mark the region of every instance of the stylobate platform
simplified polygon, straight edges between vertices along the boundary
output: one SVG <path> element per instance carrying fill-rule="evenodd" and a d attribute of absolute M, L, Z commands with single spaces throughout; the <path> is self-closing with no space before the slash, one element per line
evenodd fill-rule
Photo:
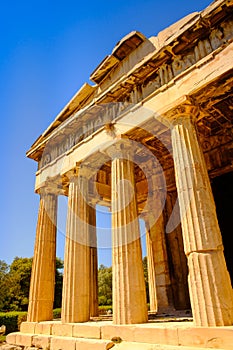
<path fill-rule="evenodd" d="M 115 349 L 143 349 L 147 350 L 160 349 L 175 349 L 186 350 L 186 348 L 201 349 L 221 349 L 232 350 L 233 346 L 233 326 L 225 327 L 195 327 L 192 321 L 170 322 L 157 322 L 151 321 L 147 324 L 125 325 L 113 325 L 111 321 L 95 321 L 83 323 L 75 323 L 63 324 L 59 321 L 48 321 L 44 322 L 24 322 L 21 326 L 20 332 L 12 333 L 7 336 L 7 340 L 8 344 L 13 344 L 22 345 L 39 349 L 56 350 L 73 350 L 110 349 L 115 347 Z"/>

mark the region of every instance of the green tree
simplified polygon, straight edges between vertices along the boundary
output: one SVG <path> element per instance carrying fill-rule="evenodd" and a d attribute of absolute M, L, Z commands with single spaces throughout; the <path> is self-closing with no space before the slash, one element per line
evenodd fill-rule
<path fill-rule="evenodd" d="M 32 265 L 32 258 L 25 258 L 15 257 L 11 265 L 10 264 L 10 269 L 9 276 L 11 284 L 10 289 L 10 303 L 9 308 L 12 310 L 21 310 L 26 311 L 28 306 L 29 290 Z"/>
<path fill-rule="evenodd" d="M 9 302 L 9 290 L 10 286 L 9 275 L 8 276 L 9 270 L 9 266 L 5 261 L 1 260 L 0 261 L 0 310 L 6 310 Z"/>
<path fill-rule="evenodd" d="M 15 257 L 13 261 L 9 267 L 4 261 L 0 261 L 0 311 L 10 310 L 21 311 L 26 311 L 28 307 L 29 297 L 29 292 L 31 275 L 32 263 L 33 258 L 27 258 Z M 63 275 L 62 271 L 63 267 L 63 262 L 60 258 L 56 258 L 56 265 L 55 286 L 54 307 L 56 308 L 61 307 L 62 293 L 62 287 Z"/>
<path fill-rule="evenodd" d="M 144 277 L 145 281 L 146 289 L 147 303 L 149 303 L 149 290 L 148 275 L 148 265 L 147 258 L 146 255 L 143 259 L 142 263 L 143 262 Z"/>
<path fill-rule="evenodd" d="M 60 258 L 56 258 L 56 266 L 55 283 L 55 287 L 54 304 L 54 308 L 59 308 L 61 307 L 62 299 L 62 293 L 63 275 L 63 271 L 64 265 L 63 261 Z"/>
<path fill-rule="evenodd" d="M 100 265 L 98 272 L 98 289 L 99 305 L 111 305 L 112 303 L 112 267 L 107 267 L 103 265 Z"/>

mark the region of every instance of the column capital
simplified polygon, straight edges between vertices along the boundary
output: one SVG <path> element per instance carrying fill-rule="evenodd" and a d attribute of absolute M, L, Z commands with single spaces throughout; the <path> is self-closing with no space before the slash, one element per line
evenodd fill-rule
<path fill-rule="evenodd" d="M 63 188 L 62 183 L 58 183 L 57 181 L 53 180 L 48 180 L 43 183 L 44 184 L 40 188 L 36 190 L 36 194 L 37 193 L 43 196 L 46 195 L 55 195 L 53 196 L 63 195 L 64 193 L 64 192 Z"/>
<path fill-rule="evenodd" d="M 195 121 L 198 116 L 200 112 L 200 110 L 198 106 L 194 104 L 186 103 L 179 105 L 167 113 L 166 116 L 169 120 L 172 126 L 179 124 L 183 124 L 187 122 L 191 122 Z"/>
<path fill-rule="evenodd" d="M 107 148 L 105 152 L 110 158 L 114 159 L 118 158 L 130 160 L 133 162 L 135 153 L 135 148 L 133 147 L 133 143 L 134 141 L 129 139 L 127 136 L 123 135 L 119 135 L 116 139 L 115 137 L 115 142 L 108 148 Z"/>
<path fill-rule="evenodd" d="M 84 161 L 84 162 L 78 165 L 77 164 L 76 171 L 79 177 L 86 178 L 87 180 L 91 178 L 95 173 L 96 169 L 89 163 Z"/>
<path fill-rule="evenodd" d="M 93 175 L 94 172 L 95 174 L 96 169 L 93 168 L 90 163 L 89 163 L 84 160 L 83 162 L 79 163 L 77 163 L 75 167 L 67 172 L 63 175 L 68 181 L 75 181 L 75 179 L 77 179 L 81 177 L 83 178 L 90 179 Z"/>
<path fill-rule="evenodd" d="M 185 95 L 180 98 L 176 100 L 173 106 L 171 106 L 170 110 L 164 113 L 163 116 L 164 123 L 169 127 L 171 128 L 172 126 L 180 123 L 184 123 L 186 119 L 189 120 L 195 120 L 199 114 L 200 112 L 200 107 L 198 103 L 193 97 L 186 95 Z"/>
<path fill-rule="evenodd" d="M 78 165 L 68 173 L 66 173 L 65 179 L 64 181 L 66 182 L 68 189 L 68 198 L 74 192 L 70 190 L 71 187 L 75 187 L 79 194 L 80 198 L 82 198 L 88 206 L 91 206 L 90 195 L 90 190 L 91 178 L 90 176 L 86 176 L 86 171 L 90 171 L 84 167 L 80 166 L 82 165 Z"/>
<path fill-rule="evenodd" d="M 64 177 L 69 181 L 74 181 L 75 179 L 76 178 L 77 178 L 79 174 L 79 169 L 77 165 L 76 167 L 66 172 L 63 176 Z"/>

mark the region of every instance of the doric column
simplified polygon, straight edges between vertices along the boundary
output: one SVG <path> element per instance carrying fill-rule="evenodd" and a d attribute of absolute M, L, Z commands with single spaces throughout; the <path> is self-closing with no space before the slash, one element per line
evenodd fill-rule
<path fill-rule="evenodd" d="M 177 116 L 172 125 L 171 133 L 175 173 L 180 209 L 185 253 L 188 259 L 189 275 L 189 286 L 192 309 L 195 324 L 199 326 L 214 326 L 231 325 L 233 322 L 233 300 L 232 289 L 229 274 L 226 267 L 221 236 L 217 219 L 215 205 L 211 189 L 207 170 L 203 154 L 199 144 L 194 124 L 192 119 L 197 112 L 195 107 L 187 105 L 178 109 Z"/>
<path fill-rule="evenodd" d="M 145 221 L 146 231 L 146 241 L 147 261 L 148 277 L 149 293 L 150 311 L 157 312 L 158 308 L 157 301 L 156 284 L 155 265 L 153 250 L 151 237 L 150 236 L 150 232 L 147 226 L 146 222 Z"/>
<path fill-rule="evenodd" d="M 157 221 L 151 224 L 151 227 L 148 223 L 152 219 L 148 218 L 146 221 L 146 237 L 148 260 L 148 278 L 149 282 L 150 304 L 150 310 L 159 313 L 167 311 L 170 309 L 173 309 L 173 302 L 169 269 L 165 238 L 164 229 L 164 225 L 163 214 L 161 214 Z M 154 298 L 156 298 L 156 302 L 152 302 Z"/>
<path fill-rule="evenodd" d="M 112 161 L 112 220 L 113 242 L 113 259 L 112 263 L 113 273 L 113 322 L 116 324 L 130 324 L 147 322 L 147 315 L 146 292 L 145 285 L 142 262 L 142 254 L 140 240 L 140 234 L 135 190 L 134 169 L 134 164 L 124 154 L 124 159 L 115 154 Z"/>
<path fill-rule="evenodd" d="M 145 219 L 147 252 L 148 264 L 148 278 L 149 282 L 150 304 L 150 311 L 163 312 L 173 308 L 173 302 L 169 269 L 165 233 L 163 207 L 163 202 L 162 198 L 163 196 L 160 192 L 159 187 L 159 183 L 154 184 L 154 190 L 150 207 L 150 209 Z M 157 176 L 158 182 L 160 178 Z"/>
<path fill-rule="evenodd" d="M 53 310 L 54 292 L 55 280 L 56 258 L 56 234 L 57 212 L 57 196 L 53 194 L 47 193 L 45 191 L 40 194 L 40 201 L 35 244 L 31 279 L 29 301 L 28 314 L 27 318 L 28 322 L 36 322 L 49 320 L 53 320 Z"/>
<path fill-rule="evenodd" d="M 177 200 L 177 193 L 178 192 L 175 191 L 167 193 L 166 206 L 165 205 L 166 218 L 166 235 L 167 249 L 169 260 L 173 267 L 170 270 L 170 274 L 173 297 L 174 305 L 175 309 L 180 310 L 190 309 L 190 301 L 188 287 L 188 272 L 187 259 L 184 250 L 181 225 L 180 222 L 180 213 L 179 206 Z"/>
<path fill-rule="evenodd" d="M 89 208 L 89 212 L 90 234 L 90 316 L 95 317 L 93 316 L 98 316 L 98 265 L 97 246 L 96 225 L 96 211 L 94 207 L 90 206 Z"/>
<path fill-rule="evenodd" d="M 77 322 L 84 322 L 89 320 L 90 316 L 90 269 L 89 222 L 88 216 L 89 214 L 87 201 L 88 187 L 88 183 L 87 179 L 81 176 L 72 175 L 70 179 L 68 199 L 68 206 L 67 225 L 64 264 L 63 293 L 62 298 L 62 323 Z"/>

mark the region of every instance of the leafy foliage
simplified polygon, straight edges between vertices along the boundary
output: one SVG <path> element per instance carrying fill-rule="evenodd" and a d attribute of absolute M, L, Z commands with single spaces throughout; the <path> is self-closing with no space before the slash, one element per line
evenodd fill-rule
<path fill-rule="evenodd" d="M 100 305 L 98 309 L 99 309 L 99 315 L 106 315 L 106 314 L 110 309 L 112 312 L 112 305 Z"/>
<path fill-rule="evenodd" d="M 53 318 L 56 319 L 61 318 L 61 308 L 57 308 L 53 310 Z"/>
<path fill-rule="evenodd" d="M 112 303 L 112 267 L 107 267 L 103 265 L 100 265 L 98 272 L 98 291 L 99 305 L 111 305 Z"/>
<path fill-rule="evenodd" d="M 0 311 L 26 311 L 28 307 L 29 297 L 29 291 L 31 275 L 32 263 L 32 258 L 26 258 L 16 257 L 13 261 L 9 267 L 5 262 L 0 260 Z M 61 306 L 62 294 L 62 285 L 63 275 L 61 270 L 63 269 L 63 262 L 58 257 L 56 260 L 55 290 L 55 294 L 54 307 L 56 308 Z"/>
<path fill-rule="evenodd" d="M 23 258 L 15 257 L 15 258 L 10 266 L 10 270 L 9 274 L 11 286 L 10 284 L 10 301 L 9 310 L 18 310 L 27 311 L 28 304 L 30 281 L 32 265 L 32 258 Z"/>
<path fill-rule="evenodd" d="M 143 262 L 144 277 L 145 281 L 146 289 L 147 303 L 149 303 L 149 289 L 148 274 L 148 267 L 147 258 L 146 255 L 143 259 L 142 263 Z"/>
<path fill-rule="evenodd" d="M 12 311 L 10 312 L 0 312 L 0 325 L 5 325 L 6 327 L 6 334 L 20 330 L 20 327 L 21 323 L 26 321 L 27 319 L 27 312 L 19 311 Z M 61 308 L 58 308 L 53 310 L 53 318 L 56 319 L 61 317 Z"/>
<path fill-rule="evenodd" d="M 6 341 L 6 336 L 4 335 L 0 335 L 0 345 L 4 342 Z"/>
<path fill-rule="evenodd" d="M 64 264 L 62 260 L 58 258 L 56 258 L 56 265 L 55 282 L 55 286 L 54 305 L 54 309 L 59 308 L 61 307 L 62 299 L 62 293 L 63 275 L 63 270 Z M 56 318 L 58 317 L 53 317 Z"/>
<path fill-rule="evenodd" d="M 17 320 L 18 329 L 20 329 L 20 326 L 22 322 L 26 322 L 27 320 L 27 312 L 18 312 L 18 322 Z"/>
<path fill-rule="evenodd" d="M 9 285 L 10 287 L 9 277 L 8 272 L 9 274 L 9 267 L 4 260 L 0 260 L 0 310 L 6 309 L 5 308 L 9 299 Z"/>
<path fill-rule="evenodd" d="M 6 326 L 6 334 L 17 331 L 19 330 L 21 322 L 25 320 L 27 312 L 18 312 L 12 311 L 14 312 L 8 312 L 6 313 L 0 312 L 0 324 Z"/>
<path fill-rule="evenodd" d="M 30 282 L 32 265 L 32 258 L 25 258 L 15 257 L 15 258 L 9 267 L 4 261 L 0 260 L 0 311 L 26 311 L 28 307 L 28 303 Z M 112 267 L 107 267 L 101 264 L 98 271 L 98 294 L 100 309 L 103 305 L 111 309 L 112 301 Z M 63 261 L 57 257 L 56 262 L 55 290 L 54 309 L 54 318 L 60 318 L 61 310 L 60 310 L 62 299 L 63 266 Z M 149 300 L 148 276 L 147 263 L 147 258 L 144 256 L 143 265 L 147 294 L 147 300 Z M 22 321 L 26 320 L 25 312 L 22 317 Z M 13 315 L 11 319 L 14 320 Z M 20 324 L 21 320 L 19 320 Z"/>

